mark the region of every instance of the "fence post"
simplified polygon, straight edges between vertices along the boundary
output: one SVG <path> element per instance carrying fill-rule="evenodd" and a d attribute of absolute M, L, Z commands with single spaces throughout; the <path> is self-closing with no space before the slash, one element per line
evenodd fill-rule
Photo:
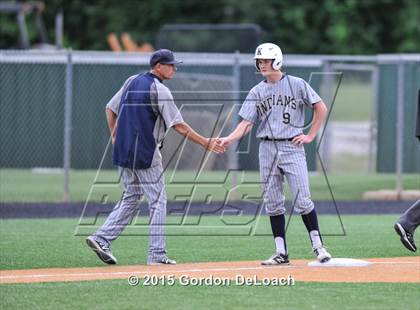
<path fill-rule="evenodd" d="M 402 176 L 403 170 L 403 147 L 404 117 L 403 115 L 404 111 L 403 107 L 404 103 L 404 65 L 403 61 L 400 56 L 398 61 L 397 82 L 397 113 L 396 136 L 396 189 L 397 199 L 400 200 L 402 196 L 403 186 Z"/>
<path fill-rule="evenodd" d="M 377 172 L 377 164 L 376 160 L 377 156 L 378 131 L 378 116 L 379 94 L 379 79 L 378 64 L 376 64 L 375 68 L 372 72 L 371 79 L 373 86 L 373 102 L 370 113 L 370 126 L 369 151 L 369 155 L 368 172 L 373 173 Z"/>
<path fill-rule="evenodd" d="M 332 122 L 329 124 L 324 124 L 321 136 L 323 141 L 318 141 L 321 143 L 319 151 L 321 158 L 325 171 L 330 171 L 331 167 L 331 130 Z M 329 60 L 324 60 L 323 67 L 322 95 L 323 98 L 329 109 L 331 109 L 334 96 L 333 89 L 333 85 L 332 68 L 331 64 Z"/>
<path fill-rule="evenodd" d="M 67 52 L 67 58 L 65 76 L 65 91 L 64 114 L 64 140 L 63 159 L 64 181 L 64 186 L 63 201 L 68 202 L 70 197 L 69 192 L 69 178 L 71 159 L 71 142 L 72 120 L 72 100 L 73 74 L 72 55 L 72 51 L 70 48 Z"/>
<path fill-rule="evenodd" d="M 237 106 L 240 101 L 240 54 L 237 50 L 234 55 L 233 76 L 233 101 L 234 105 L 231 126 L 230 133 L 235 129 L 239 122 L 238 117 L 238 110 Z M 238 175 L 239 161 L 237 149 L 239 143 L 235 143 L 228 149 L 229 163 L 229 170 L 231 174 L 232 178 L 232 188 L 235 188 L 238 184 Z M 235 189 L 232 194 L 231 198 L 235 199 L 237 198 L 236 189 Z"/>

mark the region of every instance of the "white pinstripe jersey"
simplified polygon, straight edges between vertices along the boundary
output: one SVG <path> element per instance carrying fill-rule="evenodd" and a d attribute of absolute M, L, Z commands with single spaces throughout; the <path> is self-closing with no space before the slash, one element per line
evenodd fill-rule
<path fill-rule="evenodd" d="M 289 75 L 284 73 L 281 79 L 273 84 L 263 81 L 252 88 L 248 94 L 240 110 L 239 115 L 244 119 L 258 125 L 257 130 L 257 138 L 262 138 L 266 137 L 276 139 L 281 139 L 290 138 L 302 134 L 305 123 L 304 107 L 313 108 L 313 104 L 322 101 L 320 97 L 304 79 Z"/>

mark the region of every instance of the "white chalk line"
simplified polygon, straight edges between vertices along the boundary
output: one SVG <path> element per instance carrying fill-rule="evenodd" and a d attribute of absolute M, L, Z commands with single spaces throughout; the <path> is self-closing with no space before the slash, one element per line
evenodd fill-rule
<path fill-rule="evenodd" d="M 258 270 L 269 269 L 270 267 L 279 268 L 295 268 L 298 266 L 267 266 L 263 267 L 249 267 L 227 268 L 220 268 L 198 269 L 170 270 L 155 271 L 153 270 L 144 271 L 110 272 L 81 273 L 67 273 L 45 274 L 21 275 L 0 276 L 0 280 L 3 279 L 31 278 L 42 278 L 66 276 L 73 277 L 103 276 L 114 275 L 123 275 L 148 274 L 161 274 L 184 273 L 211 272 L 230 271 L 253 270 Z"/>
<path fill-rule="evenodd" d="M 367 261 L 371 264 L 385 264 L 394 265 L 411 264 L 420 264 L 420 259 L 419 262 L 383 262 Z"/>
<path fill-rule="evenodd" d="M 187 273 L 210 272 L 232 271 L 255 270 L 261 270 L 273 268 L 291 269 L 303 266 L 286 265 L 284 266 L 275 266 L 253 267 L 220 268 L 196 269 L 170 270 L 166 270 L 156 271 L 152 270 L 144 271 L 110 272 L 69 273 L 42 274 L 22 275 L 18 275 L 0 276 L 0 280 L 13 279 L 38 278 L 61 277 L 80 277 L 103 276 L 118 276 L 127 275 L 125 276 L 140 274 L 156 274 Z M 420 262 L 385 262 L 371 261 L 368 263 L 373 264 L 397 265 L 408 264 L 420 264 Z"/>

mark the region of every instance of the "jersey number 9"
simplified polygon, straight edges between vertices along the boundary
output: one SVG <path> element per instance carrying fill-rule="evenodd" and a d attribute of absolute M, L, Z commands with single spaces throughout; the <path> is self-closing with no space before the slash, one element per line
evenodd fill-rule
<path fill-rule="evenodd" d="M 285 124 L 289 124 L 290 122 L 290 113 L 283 113 L 283 123 Z"/>

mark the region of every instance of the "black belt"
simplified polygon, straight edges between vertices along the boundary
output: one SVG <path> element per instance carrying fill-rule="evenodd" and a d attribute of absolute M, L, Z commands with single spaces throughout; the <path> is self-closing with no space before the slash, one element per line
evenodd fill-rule
<path fill-rule="evenodd" d="M 294 137 L 290 138 L 286 138 L 278 139 L 274 138 L 264 137 L 265 138 L 261 138 L 261 140 L 268 141 L 291 141 L 295 138 Z"/>

